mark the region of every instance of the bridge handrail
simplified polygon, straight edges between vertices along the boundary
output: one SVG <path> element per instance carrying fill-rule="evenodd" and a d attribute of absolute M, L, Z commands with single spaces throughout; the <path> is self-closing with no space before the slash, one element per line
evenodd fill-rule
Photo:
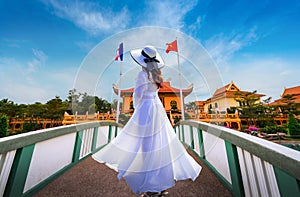
<path fill-rule="evenodd" d="M 300 180 L 300 152 L 284 146 L 274 143 L 270 141 L 253 136 L 242 132 L 238 132 L 234 130 L 224 127 L 222 127 L 208 123 L 191 120 L 186 120 L 176 124 L 175 127 L 181 124 L 188 125 L 197 128 L 201 129 L 221 138 L 241 148 L 246 150 L 251 153 L 272 164 L 285 171 Z"/>
<path fill-rule="evenodd" d="M 117 136 L 118 132 L 118 128 L 122 128 L 124 126 L 111 121 L 101 121 L 99 122 L 90 122 L 57 127 L 34 131 L 17 135 L 6 137 L 0 139 L 0 196 L 31 196 L 67 170 L 99 150 Z"/>
<path fill-rule="evenodd" d="M 195 151 L 198 155 L 216 174 L 231 191 L 236 196 L 279 196 L 287 196 L 300 194 L 300 152 L 276 143 L 225 127 L 193 120 L 187 120 L 178 122 L 174 125 L 174 129 L 181 141 Z M 219 154 L 216 158 L 204 150 L 208 145 L 206 140 L 212 140 L 208 138 L 214 138 L 218 143 L 224 145 L 215 145 L 219 148 L 215 151 Z M 200 145 L 194 145 L 197 137 Z"/>
<path fill-rule="evenodd" d="M 16 135 L 0 138 L 0 154 L 26 146 L 32 144 L 50 139 L 61 136 L 79 131 L 93 127 L 108 126 L 108 125 L 122 127 L 124 126 L 115 122 L 108 121 L 104 121 L 102 122 L 91 122 L 76 124 L 45 129 L 33 131 Z"/>

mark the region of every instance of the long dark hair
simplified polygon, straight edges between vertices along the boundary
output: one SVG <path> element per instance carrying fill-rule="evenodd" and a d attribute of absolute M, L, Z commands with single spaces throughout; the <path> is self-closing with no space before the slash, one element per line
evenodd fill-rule
<path fill-rule="evenodd" d="M 163 79 L 161 70 L 159 69 L 156 62 L 147 62 L 147 68 L 144 67 L 144 68 L 147 73 L 149 81 L 150 79 L 150 73 L 151 73 L 153 81 L 156 83 L 157 87 L 157 88 L 161 88 L 163 84 Z"/>

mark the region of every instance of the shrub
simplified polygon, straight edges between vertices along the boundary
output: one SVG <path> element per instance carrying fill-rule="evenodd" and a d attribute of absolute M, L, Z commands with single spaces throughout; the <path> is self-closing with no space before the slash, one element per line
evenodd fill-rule
<path fill-rule="evenodd" d="M 6 135 L 6 133 L 8 129 L 7 119 L 8 120 L 7 116 L 3 115 L 2 117 L 1 115 L 0 122 L 0 137 L 5 137 Z"/>
<path fill-rule="evenodd" d="M 300 136 L 300 125 L 298 121 L 291 112 L 290 114 L 289 112 L 289 117 L 287 126 L 288 128 L 288 132 L 290 136 Z"/>
<path fill-rule="evenodd" d="M 41 129 L 41 125 L 37 123 L 32 122 L 30 121 L 31 122 L 26 122 L 24 123 L 22 132 L 24 133 L 25 132 L 33 131 Z"/>
<path fill-rule="evenodd" d="M 267 126 L 267 127 L 259 129 L 260 132 L 263 132 L 269 134 L 283 133 L 287 133 L 288 132 L 287 129 L 281 126 Z"/>
<path fill-rule="evenodd" d="M 254 135 L 256 136 L 258 132 L 259 128 L 258 128 L 254 126 L 250 126 L 246 129 L 244 129 L 244 132 L 249 134 Z"/>
<path fill-rule="evenodd" d="M 179 116 L 175 116 L 174 120 L 174 124 L 175 124 L 180 121 L 180 117 Z"/>

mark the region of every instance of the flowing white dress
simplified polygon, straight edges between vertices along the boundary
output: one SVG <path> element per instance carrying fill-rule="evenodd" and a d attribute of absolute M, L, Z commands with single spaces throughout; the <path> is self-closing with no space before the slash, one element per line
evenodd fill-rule
<path fill-rule="evenodd" d="M 201 171 L 201 167 L 186 151 L 184 147 L 178 139 L 169 121 L 163 106 L 158 96 L 158 90 L 156 84 L 152 82 L 150 75 L 150 81 L 145 71 L 141 71 L 138 75 L 134 92 L 133 99 L 135 110 L 132 116 L 117 137 L 101 150 L 93 155 L 94 159 L 99 162 L 104 163 L 117 171 L 119 179 L 124 178 L 133 191 L 137 194 L 144 192 L 159 192 L 167 189 L 175 185 L 175 180 L 181 180 L 190 179 L 195 180 Z"/>

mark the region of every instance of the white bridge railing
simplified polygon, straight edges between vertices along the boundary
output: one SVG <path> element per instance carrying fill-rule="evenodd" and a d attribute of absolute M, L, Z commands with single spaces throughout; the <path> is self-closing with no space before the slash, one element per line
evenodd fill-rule
<path fill-rule="evenodd" d="M 245 196 L 253 197 L 258 196 L 267 197 L 284 196 L 288 197 L 293 196 L 300 196 L 300 152 L 272 142 L 234 130 L 219 126 L 197 121 L 188 120 L 177 123 L 174 127 L 176 134 L 181 141 L 196 153 L 207 166 L 212 170 L 228 189 L 232 192 L 234 196 Z"/>
<path fill-rule="evenodd" d="M 223 127 L 201 122 L 188 120 L 176 124 L 174 128 L 179 139 L 199 156 L 202 160 L 217 176 L 230 191 L 236 196 L 300 196 L 300 152 L 288 148 L 263 139 Z M 30 196 L 39 190 L 70 168 L 100 149 L 116 136 L 121 126 L 113 122 L 91 122 L 36 131 L 3 138 L 0 139 L 0 196 Z"/>
<path fill-rule="evenodd" d="M 40 130 L 3 138 L 0 139 L 0 196 L 9 196 L 13 197 L 26 196 L 30 196 L 36 192 L 70 168 L 100 149 L 117 135 L 118 129 L 121 125 L 111 122 L 91 122 Z"/>

